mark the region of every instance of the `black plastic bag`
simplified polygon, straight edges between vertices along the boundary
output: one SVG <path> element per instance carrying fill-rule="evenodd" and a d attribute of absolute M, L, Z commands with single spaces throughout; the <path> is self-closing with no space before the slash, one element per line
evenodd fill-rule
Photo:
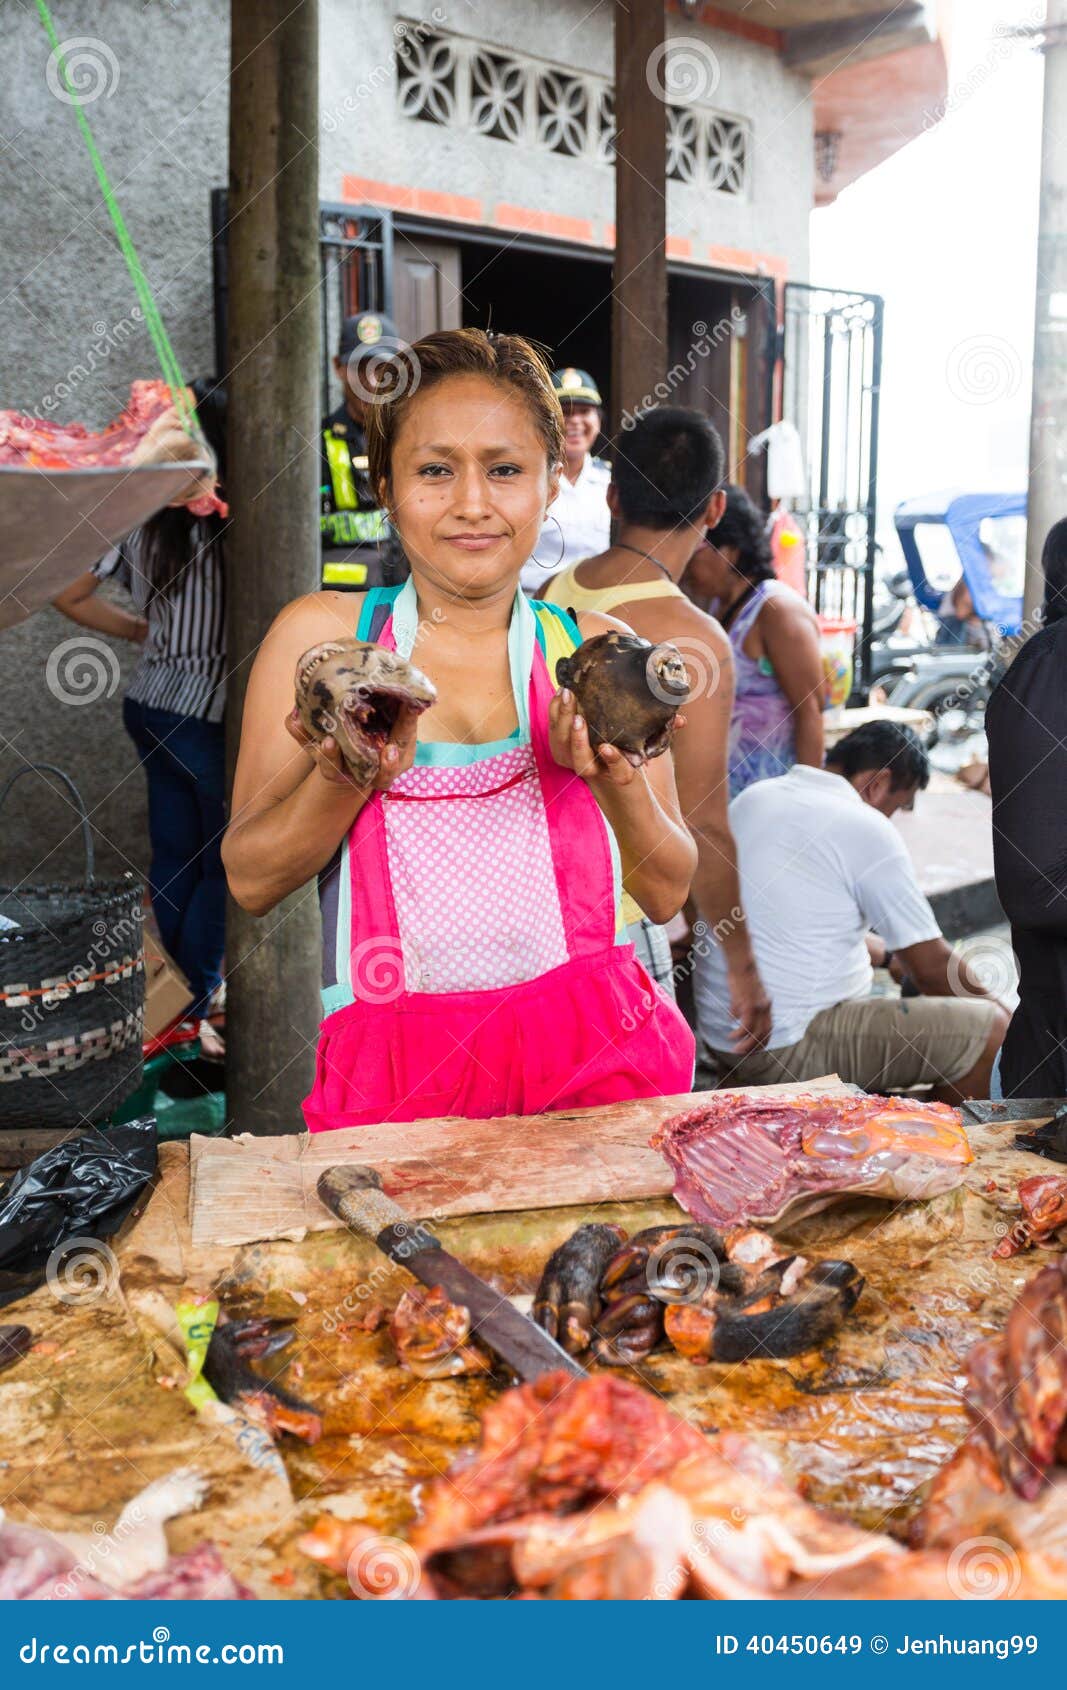
<path fill-rule="evenodd" d="M 17 1173 L 0 1192 L 0 1308 L 31 1292 L 44 1280 L 47 1264 L 54 1251 L 66 1241 L 91 1239 L 101 1243 L 117 1231 L 155 1173 L 157 1162 L 156 1122 L 152 1116 L 103 1130 L 94 1129 L 58 1144 Z"/>

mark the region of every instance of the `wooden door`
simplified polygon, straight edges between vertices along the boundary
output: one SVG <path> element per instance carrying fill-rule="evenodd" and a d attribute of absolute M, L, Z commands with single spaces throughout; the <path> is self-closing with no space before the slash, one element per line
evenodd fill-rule
<path fill-rule="evenodd" d="M 421 238 L 409 239 L 398 235 L 394 242 L 393 265 L 393 314 L 401 338 L 411 342 L 435 330 L 460 327 L 462 323 L 461 264 L 458 245 L 447 241 Z"/>

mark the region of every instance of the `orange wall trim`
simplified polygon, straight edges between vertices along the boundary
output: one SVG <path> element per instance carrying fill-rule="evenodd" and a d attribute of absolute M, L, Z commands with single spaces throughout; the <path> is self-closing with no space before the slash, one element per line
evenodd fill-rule
<path fill-rule="evenodd" d="M 354 203 L 369 203 L 400 211 L 472 223 L 485 223 L 484 204 L 476 198 L 382 182 L 347 175 L 342 178 L 342 199 Z"/>
<path fill-rule="evenodd" d="M 497 204 L 493 220 L 494 226 L 519 232 L 536 233 L 584 243 L 593 243 L 594 237 L 592 221 L 509 204 Z"/>
<path fill-rule="evenodd" d="M 342 198 L 354 204 L 375 204 L 401 212 L 416 213 L 444 220 L 488 225 L 483 201 L 469 197 L 345 175 L 342 180 Z M 616 232 L 614 223 L 603 223 L 600 241 L 596 239 L 592 221 L 532 208 L 503 203 L 496 205 L 491 226 L 516 232 L 533 233 L 568 241 L 614 249 Z M 704 259 L 694 249 L 693 241 L 686 237 L 667 235 L 666 252 L 669 259 L 684 260 L 749 274 L 764 273 L 782 282 L 789 272 L 786 260 L 781 256 L 709 244 Z"/>
<path fill-rule="evenodd" d="M 788 262 L 783 256 L 715 245 L 708 245 L 708 262 L 718 267 L 750 274 L 766 274 L 778 281 L 784 281 L 788 275 Z"/>

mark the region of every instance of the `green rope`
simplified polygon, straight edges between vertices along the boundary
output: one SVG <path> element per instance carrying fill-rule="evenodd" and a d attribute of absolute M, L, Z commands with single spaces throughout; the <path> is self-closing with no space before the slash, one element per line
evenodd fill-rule
<path fill-rule="evenodd" d="M 128 269 L 153 343 L 164 379 L 169 388 L 182 425 L 190 433 L 199 433 L 196 423 L 195 412 L 186 395 L 186 384 L 142 265 L 133 243 L 99 152 L 79 95 L 69 79 L 63 54 L 46 0 L 36 0 L 37 9 L 56 58 L 57 69 L 69 96 Z"/>

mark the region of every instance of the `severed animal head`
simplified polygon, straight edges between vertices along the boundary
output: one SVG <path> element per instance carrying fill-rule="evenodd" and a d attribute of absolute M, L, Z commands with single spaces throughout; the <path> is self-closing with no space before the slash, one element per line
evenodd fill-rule
<path fill-rule="evenodd" d="M 678 710 L 690 694 L 690 684 L 682 654 L 669 642 L 654 646 L 648 640 L 614 631 L 588 639 L 568 657 L 557 660 L 556 681 L 572 691 L 588 725 L 592 749 L 604 744 L 615 746 L 634 767 L 667 751 Z"/>
<path fill-rule="evenodd" d="M 422 713 L 437 701 L 434 685 L 401 656 L 372 643 L 352 639 L 322 643 L 306 652 L 297 663 L 295 683 L 297 709 L 303 729 L 319 743 L 331 734 L 340 748 L 349 772 L 358 785 L 367 785 L 378 775 L 382 752 L 404 707 Z"/>

